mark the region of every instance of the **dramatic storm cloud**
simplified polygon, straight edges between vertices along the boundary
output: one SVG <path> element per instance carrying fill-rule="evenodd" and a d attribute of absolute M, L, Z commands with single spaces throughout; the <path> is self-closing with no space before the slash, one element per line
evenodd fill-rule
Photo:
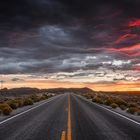
<path fill-rule="evenodd" d="M 2 0 L 0 3 L 0 75 L 6 75 L 13 74 L 16 76 L 8 79 L 14 82 L 20 81 L 20 78 L 18 74 L 36 76 L 40 75 L 45 79 L 50 80 L 54 80 L 62 82 L 70 82 L 95 83 L 116 83 L 119 81 L 139 81 L 140 59 L 139 60 L 140 54 L 140 14 L 140 1 L 138 0 L 70 0 L 21 0 Z M 23 76 L 21 81 L 26 78 Z"/>

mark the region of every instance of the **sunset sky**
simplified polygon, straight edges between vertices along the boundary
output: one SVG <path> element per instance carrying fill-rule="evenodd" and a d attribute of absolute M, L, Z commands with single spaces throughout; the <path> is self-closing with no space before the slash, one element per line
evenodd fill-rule
<path fill-rule="evenodd" d="M 140 91 L 140 0 L 2 0 L 0 3 L 0 80 L 3 81 L 3 87 L 11 88 L 18 87 L 32 87 L 45 88 L 68 87 L 88 87 L 99 91 Z"/>

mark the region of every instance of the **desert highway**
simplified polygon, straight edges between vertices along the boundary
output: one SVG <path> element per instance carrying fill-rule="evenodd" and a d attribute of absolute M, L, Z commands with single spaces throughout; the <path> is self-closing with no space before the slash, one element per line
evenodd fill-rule
<path fill-rule="evenodd" d="M 140 124 L 132 120 L 132 121 L 126 118 L 109 111 L 95 104 L 94 104 L 80 96 L 72 94 L 62 94 L 64 95 L 57 96 L 47 100 L 46 102 L 26 112 L 21 113 L 16 116 L 0 122 L 0 140 L 140 140 Z"/>

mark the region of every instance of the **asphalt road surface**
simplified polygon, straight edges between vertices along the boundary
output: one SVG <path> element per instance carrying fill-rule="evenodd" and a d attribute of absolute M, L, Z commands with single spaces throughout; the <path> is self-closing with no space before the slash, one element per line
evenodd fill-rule
<path fill-rule="evenodd" d="M 4 121 L 0 123 L 0 140 L 140 140 L 140 123 L 136 123 L 130 120 L 109 111 L 95 104 L 94 104 L 80 96 L 72 94 L 66 94 L 58 96 L 53 98 L 46 101 L 47 102 L 39 106 L 30 110 L 30 111 L 20 114 L 17 116 Z"/>

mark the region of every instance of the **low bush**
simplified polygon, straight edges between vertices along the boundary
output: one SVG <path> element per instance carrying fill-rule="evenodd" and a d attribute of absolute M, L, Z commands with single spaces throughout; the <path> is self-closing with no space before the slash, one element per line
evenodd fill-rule
<path fill-rule="evenodd" d="M 97 103 L 102 104 L 103 104 L 103 99 L 100 97 L 98 96 L 94 98 L 91 100 Z"/>
<path fill-rule="evenodd" d="M 11 101 L 7 104 L 13 109 L 17 109 L 18 107 L 18 103 L 16 103 L 12 101 Z"/>
<path fill-rule="evenodd" d="M 96 102 L 96 99 L 94 98 L 93 97 L 92 102 Z"/>
<path fill-rule="evenodd" d="M 39 102 L 41 99 L 39 95 L 33 94 L 34 95 L 30 95 L 29 98 L 30 98 L 34 101 L 32 102 Z"/>
<path fill-rule="evenodd" d="M 41 97 L 41 98 L 48 99 L 49 98 L 47 94 L 43 94 Z"/>
<path fill-rule="evenodd" d="M 114 98 L 114 102 L 119 106 L 123 105 L 126 106 L 127 106 L 127 102 L 120 98 Z"/>
<path fill-rule="evenodd" d="M 23 105 L 23 99 L 14 99 L 8 102 L 9 106 L 13 109 L 17 109 L 18 107 L 22 107 Z"/>
<path fill-rule="evenodd" d="M 112 103 L 111 106 L 113 108 L 117 108 L 119 106 L 115 103 Z"/>
<path fill-rule="evenodd" d="M 12 109 L 9 105 L 9 107 L 5 107 L 2 112 L 3 112 L 4 115 L 10 115 L 11 111 L 12 113 Z"/>
<path fill-rule="evenodd" d="M 42 100 L 45 100 L 49 98 L 43 95 L 39 98 Z"/>
<path fill-rule="evenodd" d="M 110 106 L 113 102 L 113 100 L 109 98 L 105 100 L 104 104 Z"/>
<path fill-rule="evenodd" d="M 24 104 L 24 103 L 23 99 L 15 99 L 15 101 L 18 105 L 18 107 L 22 107 Z"/>
<path fill-rule="evenodd" d="M 2 112 L 5 107 L 9 107 L 10 106 L 6 103 L 1 103 L 0 106 L 0 110 L 2 110 Z"/>
<path fill-rule="evenodd" d="M 123 105 L 118 106 L 122 109 L 120 110 L 126 110 L 127 108 L 127 106 Z"/>
<path fill-rule="evenodd" d="M 2 114 L 2 110 L 0 110 L 0 116 Z"/>
<path fill-rule="evenodd" d="M 140 116 L 140 108 L 137 112 L 137 115 Z"/>
<path fill-rule="evenodd" d="M 2 104 L 0 104 L 0 109 L 4 115 L 9 115 L 12 111 L 12 109 L 8 104 L 4 103 Z"/>
<path fill-rule="evenodd" d="M 128 108 L 127 112 L 131 114 L 134 114 L 138 112 L 140 110 L 136 107 L 132 107 Z"/>
<path fill-rule="evenodd" d="M 24 101 L 24 105 L 26 106 L 29 105 L 33 105 L 33 103 L 34 103 L 32 99 L 28 98 L 27 97 Z"/>
<path fill-rule="evenodd" d="M 136 103 L 130 103 L 129 102 L 128 107 L 138 107 L 138 104 Z"/>
<path fill-rule="evenodd" d="M 92 99 L 94 96 L 95 95 L 88 93 L 90 94 L 87 93 L 82 95 L 88 99 Z M 51 96 L 53 95 L 48 95 Z"/>

